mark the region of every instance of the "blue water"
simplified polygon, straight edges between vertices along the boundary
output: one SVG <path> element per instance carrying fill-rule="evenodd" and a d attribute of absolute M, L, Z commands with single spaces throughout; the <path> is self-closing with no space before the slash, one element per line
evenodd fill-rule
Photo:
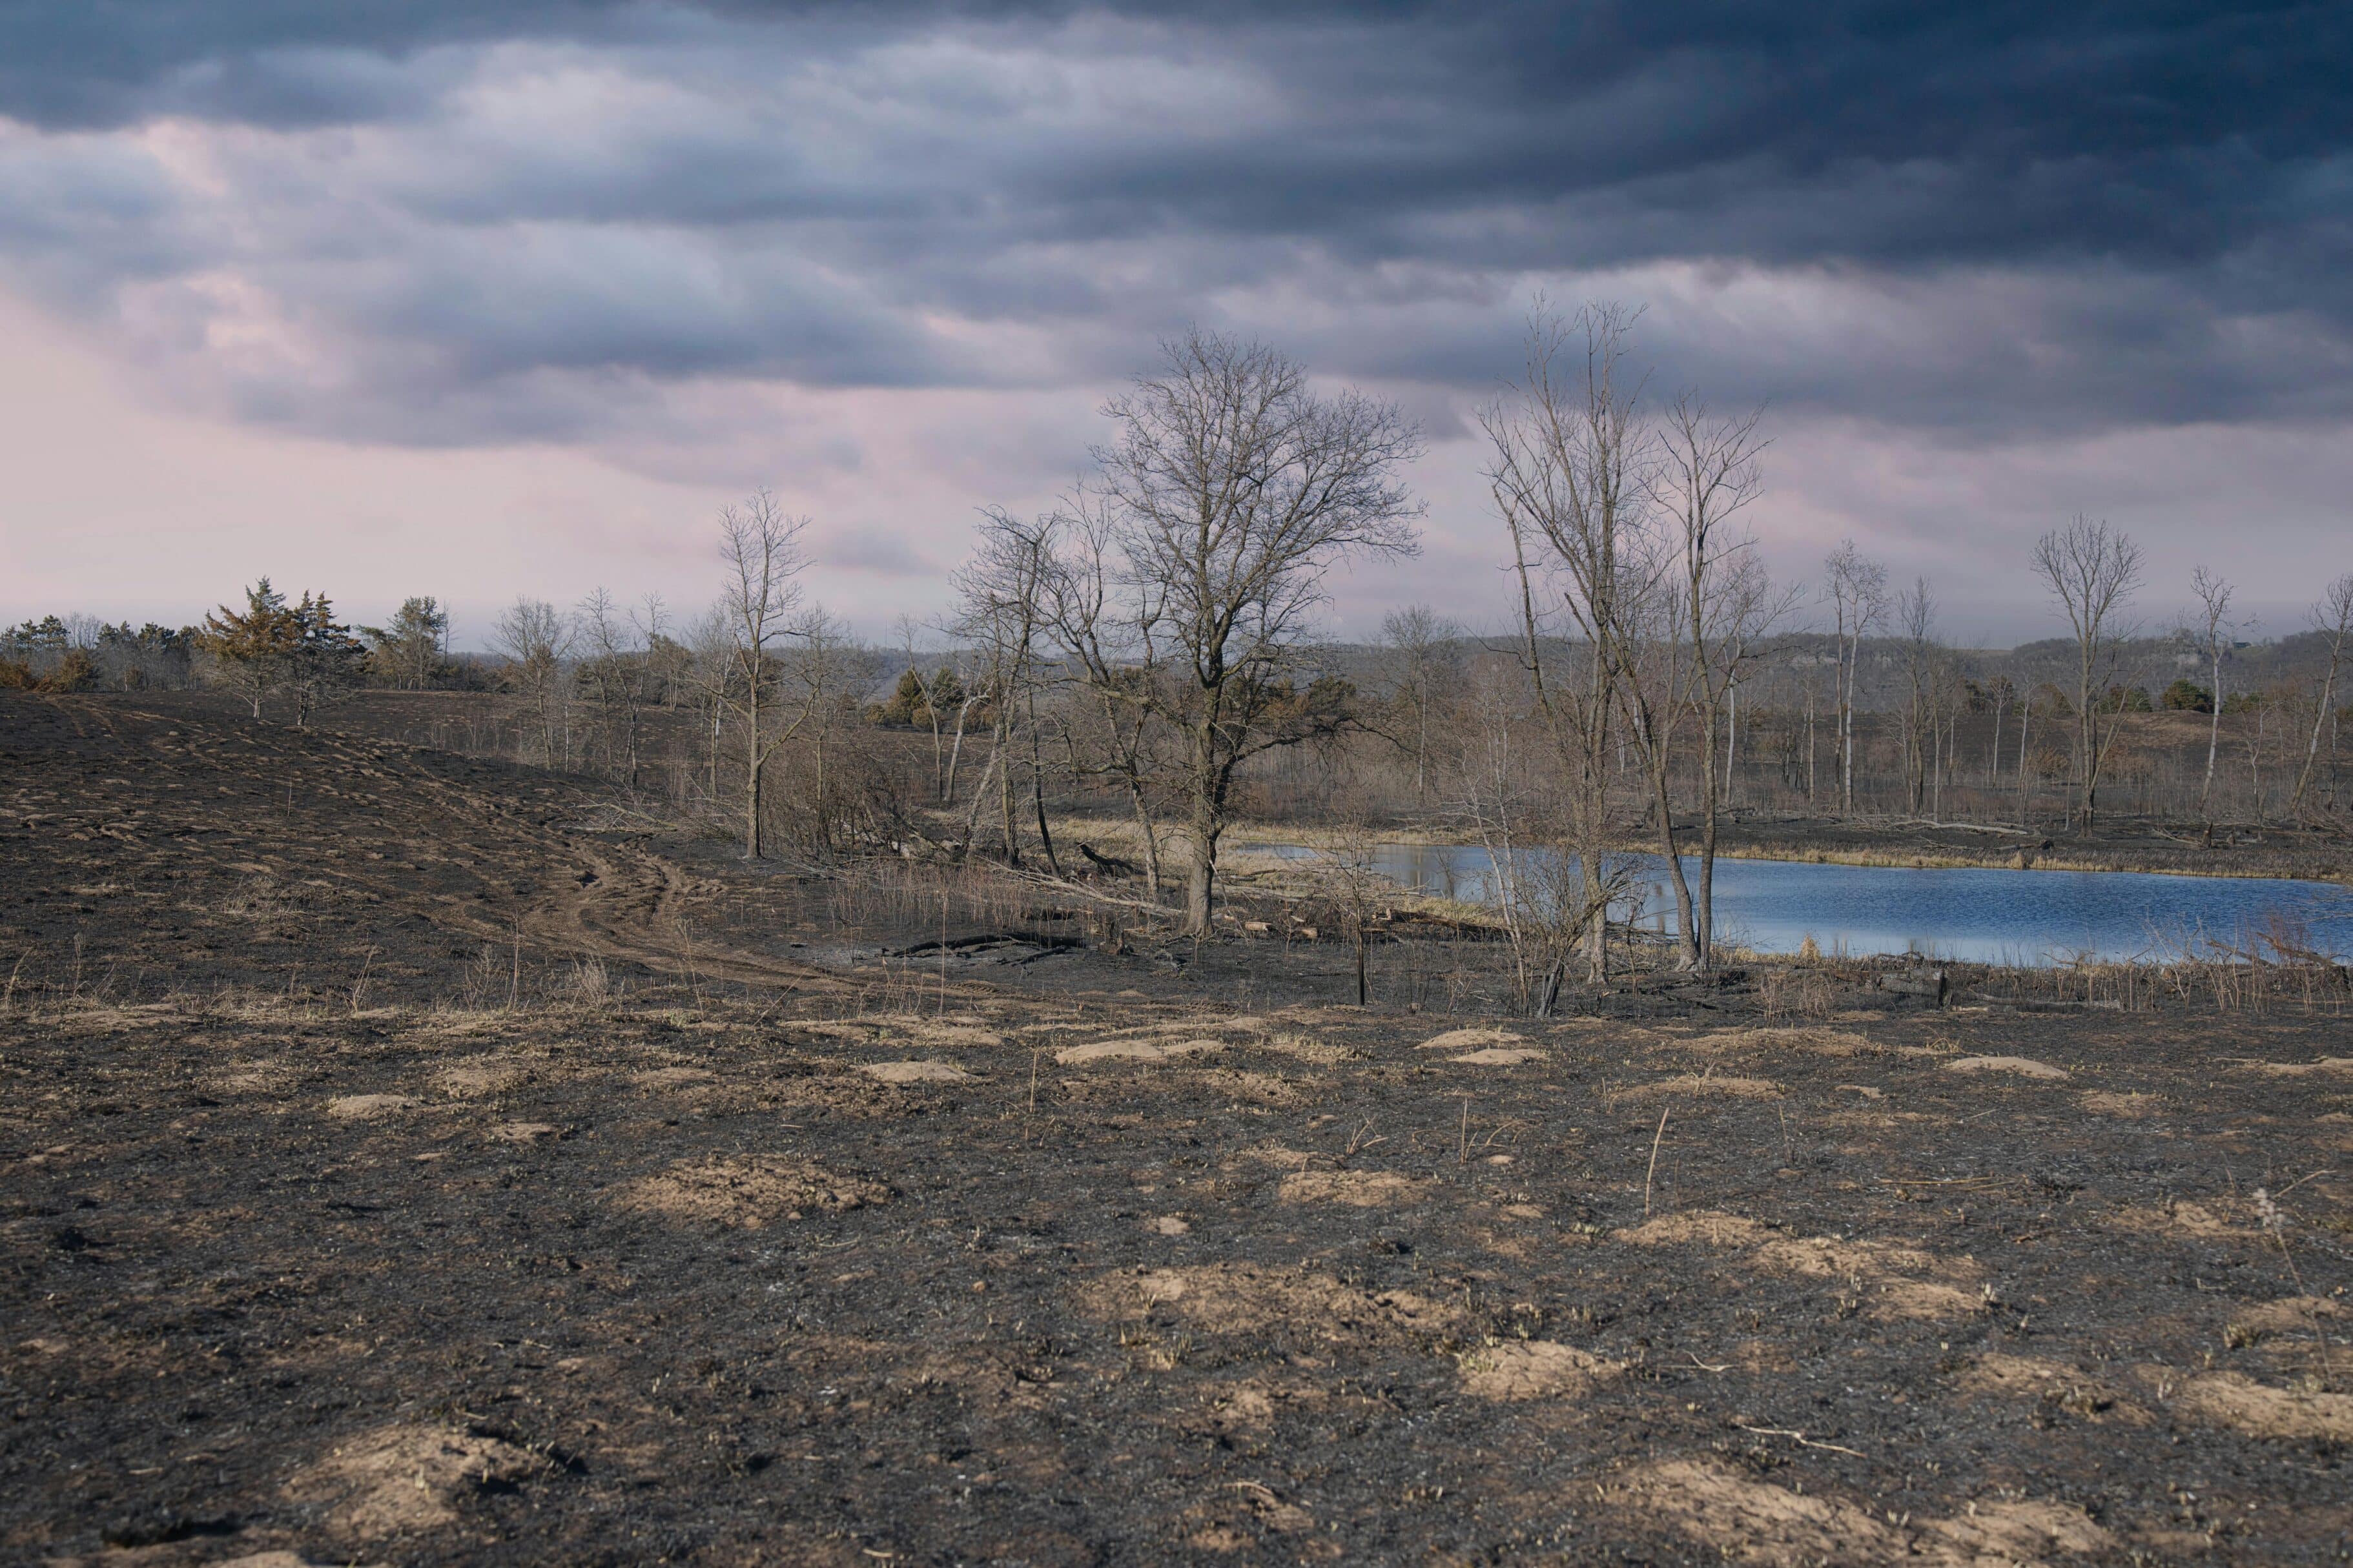
<path fill-rule="evenodd" d="M 2244 950 L 2271 930 L 2340 960 L 2353 959 L 2353 889 L 2325 882 L 2111 872 L 1859 867 L 1806 862 L 1719 858 L 1715 865 L 1715 902 L 1717 942 L 1770 952 L 1797 952 L 1810 936 L 1824 953 L 1874 954 L 1920 953 L 1957 960 L 2022 964 L 2206 956 L 2217 942 Z M 1383 875 L 1418 891 L 1478 903 L 1493 902 L 1494 865 L 1486 849 L 1474 846 L 1385 845 L 1377 850 L 1375 866 Z M 1644 871 L 1651 884 L 1638 919 L 1646 924 L 1672 921 L 1672 895 L 1654 858 Z M 1244 847 L 1289 858 L 1313 858 L 1314 851 L 1295 846 L 1254 845 Z"/>

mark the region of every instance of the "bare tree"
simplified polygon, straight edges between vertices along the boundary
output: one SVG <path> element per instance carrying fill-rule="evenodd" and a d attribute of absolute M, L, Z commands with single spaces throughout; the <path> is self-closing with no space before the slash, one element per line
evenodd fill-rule
<path fill-rule="evenodd" d="M 2218 754 L 2220 729 L 2224 700 L 2222 668 L 2234 626 L 2229 616 L 2233 585 L 2201 564 L 2193 571 L 2192 587 L 2200 605 L 2198 626 L 2193 630 L 2198 652 L 2205 658 L 2211 678 L 2209 737 L 2199 804 L 2204 842 L 2211 844 L 2213 824 L 2211 803 Z"/>
<path fill-rule="evenodd" d="M 1285 677 L 1320 605 L 1326 572 L 1348 555 L 1410 553 L 1419 548 L 1412 522 L 1420 513 L 1395 470 L 1419 452 L 1418 431 L 1395 409 L 1350 390 L 1321 396 L 1309 387 L 1304 368 L 1272 349 L 1198 330 L 1164 345 L 1164 366 L 1105 405 L 1117 434 L 1094 452 L 1101 499 L 1129 592 L 1149 595 L 1157 647 L 1173 667 L 1148 697 L 1184 737 L 1189 850 L 1185 924 L 1195 934 L 1208 931 L 1219 849 L 1236 771 L 1250 756 L 1326 731 L 1340 717 L 1331 705 L 1304 700 Z"/>
<path fill-rule="evenodd" d="M 1936 628 L 1936 603 L 1925 577 L 1917 577 L 1912 588 L 1900 595 L 1896 614 L 1903 640 L 1908 691 L 1905 754 L 1906 785 L 1910 810 L 1916 814 L 1924 809 L 1928 786 L 1930 734 L 1936 721 L 1934 679 L 1938 661 Z"/>
<path fill-rule="evenodd" d="M 2095 822 L 2097 785 L 2110 748 L 2122 727 L 2120 711 L 2104 737 L 2100 721 L 2107 688 L 2117 672 L 2124 643 L 2133 629 L 2119 623 L 2119 616 L 2141 582 L 2143 556 L 2140 548 L 2124 532 L 2078 513 L 2066 526 L 2042 535 L 2034 549 L 2031 564 L 2067 615 L 2076 642 L 2078 687 L 2074 765 L 2077 785 L 2077 809 L 2084 831 L 2090 831 Z"/>
<path fill-rule="evenodd" d="M 1884 565 L 1862 556 L 1852 540 L 1842 542 L 1825 561 L 1824 592 L 1833 605 L 1836 641 L 1834 733 L 1841 813 L 1852 816 L 1854 808 L 1854 722 L 1862 640 L 1886 613 L 1886 571 Z"/>
<path fill-rule="evenodd" d="M 640 714 L 644 705 L 646 672 L 638 618 L 623 614 L 610 593 L 599 585 L 584 597 L 576 607 L 575 622 L 585 656 L 578 668 L 578 681 L 596 704 L 607 768 L 631 791 L 636 790 L 639 771 Z"/>
<path fill-rule="evenodd" d="M 2302 809 L 2322 753 L 2321 740 L 2334 716 L 2336 685 L 2348 639 L 2353 639 L 2353 573 L 2336 578 L 2309 613 L 2313 626 L 2322 635 L 2327 648 L 2327 660 L 2304 761 L 2290 799 L 2291 815 Z M 2334 745 L 2328 748 L 2333 764 Z"/>
<path fill-rule="evenodd" d="M 963 686 L 949 665 L 939 661 L 927 676 L 923 667 L 925 659 L 936 658 L 928 648 L 919 647 L 919 637 L 923 629 L 913 616 L 902 616 L 897 623 L 907 678 L 914 683 L 932 740 L 934 799 L 943 805 L 948 804 L 945 709 L 952 703 L 961 704 L 966 700 Z"/>
<path fill-rule="evenodd" d="M 1383 637 L 1393 665 L 1388 693 L 1389 717 L 1382 733 L 1413 760 L 1415 804 L 1418 809 L 1427 805 L 1431 721 L 1438 703 L 1444 649 L 1461 636 L 1461 627 L 1420 604 L 1389 613 L 1383 622 Z"/>
<path fill-rule="evenodd" d="M 576 630 L 571 619 L 545 601 L 521 596 L 500 616 L 494 630 L 493 646 L 505 660 L 501 679 L 528 701 L 536 714 L 543 744 L 543 761 L 550 767 L 559 766 L 558 729 L 565 695 L 565 664 Z"/>
<path fill-rule="evenodd" d="M 1550 847 L 1561 866 L 1576 866 L 1580 889 L 1569 919 L 1587 943 L 1588 972 L 1598 980 L 1607 972 L 1607 910 L 1613 889 L 1613 836 L 1609 810 L 1611 742 L 1626 687 L 1620 663 L 1637 600 L 1656 579 L 1641 555 L 1638 513 L 1643 500 L 1645 436 L 1635 407 L 1640 381 L 1625 363 L 1635 313 L 1615 305 L 1593 305 L 1568 320 L 1540 311 L 1529 325 L 1525 377 L 1481 416 L 1493 448 L 1488 471 L 1492 494 L 1512 541 L 1520 623 L 1520 657 L 1559 766 L 1561 794 Z M 1560 649 L 1547 629 L 1556 626 L 1574 640 Z M 1547 998 L 1558 988 L 1556 972 L 1543 985 Z"/>
<path fill-rule="evenodd" d="M 1147 892 L 1156 902 L 1165 881 L 1155 803 L 1167 772 L 1155 730 L 1165 731 L 1156 689 L 1166 677 L 1154 634 L 1160 620 L 1158 589 L 1151 583 L 1128 583 L 1125 594 L 1118 591 L 1117 533 L 1099 497 L 1082 489 L 1055 521 L 1055 548 L 1046 581 L 1046 624 L 1060 655 L 1089 699 L 1097 732 L 1082 759 L 1076 723 L 1065 727 L 1071 775 L 1115 778 L 1127 796 L 1143 841 Z"/>
<path fill-rule="evenodd" d="M 720 689 L 722 701 L 736 710 L 744 721 L 745 772 L 745 855 L 757 859 L 766 853 L 763 834 L 763 773 L 767 761 L 793 731 L 764 712 L 763 700 L 773 689 L 772 651 L 791 633 L 801 594 L 796 579 L 807 563 L 800 539 L 810 520 L 785 515 L 772 493 L 764 487 L 742 502 L 726 506 L 720 514 L 720 550 L 724 574 L 716 616 L 726 636 L 726 666 Z"/>
<path fill-rule="evenodd" d="M 1690 694 L 1700 721 L 1700 854 L 1687 933 L 1686 956 L 1703 967 L 1711 961 L 1713 936 L 1713 879 L 1724 796 L 1729 790 L 1738 684 L 1771 629 L 1788 612 L 1793 596 L 1773 586 L 1747 533 L 1738 531 L 1734 519 L 1762 491 L 1762 410 L 1731 417 L 1715 416 L 1695 395 L 1678 396 L 1665 415 L 1651 483 L 1654 498 L 1672 526 L 1690 650 Z M 1718 729 L 1724 732 L 1724 766 L 1720 776 L 1716 764 Z"/>
<path fill-rule="evenodd" d="M 1008 864 L 1019 865 L 1020 847 L 1014 821 L 1018 740 L 1029 742 L 1029 791 L 1041 847 L 1050 864 L 1058 865 L 1043 803 L 1042 755 L 1038 735 L 1036 691 L 1040 677 L 1040 641 L 1045 629 L 1049 580 L 1053 570 L 1053 520 L 1023 522 L 1000 508 L 985 510 L 974 552 L 955 574 L 958 602 L 957 635 L 976 651 L 976 684 L 984 694 L 992 718 L 992 747 L 983 783 L 993 776 L 997 787 L 1004 852 Z M 967 822 L 976 826 L 984 791 L 976 791 Z M 968 826 L 965 842 L 971 844 L 974 831 Z"/>

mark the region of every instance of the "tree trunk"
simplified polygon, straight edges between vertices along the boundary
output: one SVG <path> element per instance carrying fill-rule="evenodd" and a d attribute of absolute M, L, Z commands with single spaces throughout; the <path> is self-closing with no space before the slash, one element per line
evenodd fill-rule
<path fill-rule="evenodd" d="M 1218 835 L 1215 808 L 1205 788 L 1196 798 L 1191 823 L 1191 850 L 1187 889 L 1185 931 L 1198 937 L 1209 930 Z"/>
<path fill-rule="evenodd" d="M 2211 800 L 2219 748 L 2219 725 L 2223 701 L 2220 647 L 2218 643 L 2211 645 L 2212 687 L 2210 703 L 2210 734 L 2200 805 L 2203 841 L 2211 847 L 2213 826 L 2211 806 Z"/>

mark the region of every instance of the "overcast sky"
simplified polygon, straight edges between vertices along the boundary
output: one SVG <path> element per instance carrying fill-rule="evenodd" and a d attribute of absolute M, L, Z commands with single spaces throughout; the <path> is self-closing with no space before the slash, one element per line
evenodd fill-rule
<path fill-rule="evenodd" d="M 2023 563 L 2034 536 L 2078 510 L 2112 520 L 2149 547 L 2148 619 L 2167 619 L 2200 561 L 2225 572 L 2274 633 L 2353 558 L 2353 9 L 2331 5 L 1562 5 L 1450 6 L 601 4 L 595 0 L 0 0 L 0 616 L 69 610 L 185 622 L 262 572 L 374 619 L 412 592 L 453 603 L 464 644 L 517 592 L 567 602 L 596 584 L 699 609 L 715 584 L 712 517 L 723 500 L 764 482 L 815 521 L 810 590 L 870 636 L 938 607 L 978 506 L 1041 510 L 1083 465 L 1103 398 L 1187 322 L 1265 338 L 1330 382 L 1376 390 L 1420 419 L 1430 445 L 1409 479 L 1430 505 L 1425 555 L 1338 583 L 1334 628 L 1363 632 L 1407 599 L 1482 622 L 1500 608 L 1499 542 L 1471 415 L 1512 372 L 1535 300 L 1646 305 L 1639 345 L 1658 389 L 1769 407 L 1768 493 L 1752 516 L 1778 573 L 1806 579 L 1841 536 L 1936 587 L 1956 640 L 2006 643 L 2057 629 Z"/>

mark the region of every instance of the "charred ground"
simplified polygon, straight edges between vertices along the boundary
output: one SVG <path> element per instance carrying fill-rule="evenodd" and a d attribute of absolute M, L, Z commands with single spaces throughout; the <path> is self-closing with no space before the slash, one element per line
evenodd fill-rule
<path fill-rule="evenodd" d="M 860 921 L 813 874 L 748 875 L 558 776 L 123 701 L 9 700 L 0 709 L 0 963 L 16 965 L 1 1027 L 1 1555 L 119 1563 L 208 1563 L 281 1551 L 311 1562 L 1840 1561 L 2335 1561 L 2347 1551 L 2353 1059 L 2335 1003 L 2254 1011 L 1888 1011 L 1854 993 L 1803 1023 L 1765 1017 L 1761 984 L 1582 997 L 1588 1016 L 1541 1026 L 1493 1015 L 1477 983 L 1425 987 L 1419 1010 L 1325 1006 L 1345 961 L 1325 943 L 1168 950 L 1078 911 L 937 963 Z M 1476 955 L 1433 944 L 1430 974 L 1477 973 Z M 955 910 L 950 938 L 991 934 Z"/>

